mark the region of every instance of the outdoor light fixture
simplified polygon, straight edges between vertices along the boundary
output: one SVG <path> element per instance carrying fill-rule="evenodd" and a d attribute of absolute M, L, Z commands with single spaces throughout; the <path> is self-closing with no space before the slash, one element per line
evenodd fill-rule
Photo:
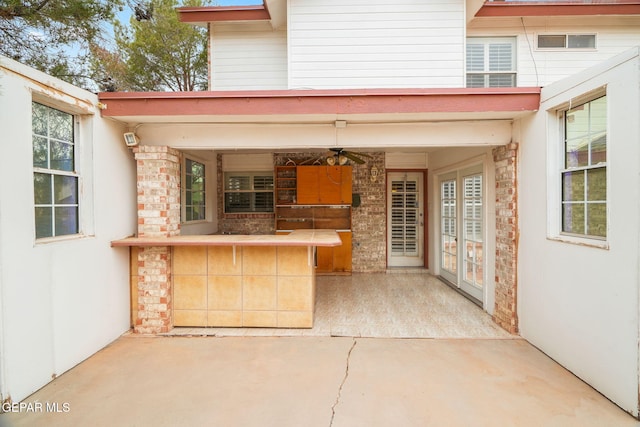
<path fill-rule="evenodd" d="M 379 172 L 376 166 L 375 165 L 370 168 L 370 178 L 371 182 L 376 182 L 377 180 L 378 174 Z"/>
<path fill-rule="evenodd" d="M 138 145 L 139 143 L 139 139 L 135 134 L 134 132 L 127 132 L 123 134 L 125 142 L 125 143 L 127 147 L 134 147 Z"/>

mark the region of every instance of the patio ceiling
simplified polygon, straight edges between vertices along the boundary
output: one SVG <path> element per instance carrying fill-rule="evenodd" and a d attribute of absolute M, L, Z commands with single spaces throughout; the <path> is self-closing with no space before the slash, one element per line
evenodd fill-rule
<path fill-rule="evenodd" d="M 313 90 L 166 92 L 107 92 L 99 94 L 103 115 L 127 123 L 328 123 L 339 120 L 361 123 L 388 123 L 485 120 L 513 120 L 538 110 L 540 98 L 540 87 L 516 87 L 510 88 L 393 89 Z"/>

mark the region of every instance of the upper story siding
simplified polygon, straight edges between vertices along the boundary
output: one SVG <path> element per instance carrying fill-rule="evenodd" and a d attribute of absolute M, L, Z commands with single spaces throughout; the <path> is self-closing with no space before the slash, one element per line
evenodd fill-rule
<path fill-rule="evenodd" d="M 474 18 L 465 29 L 465 2 L 461 0 L 400 0 L 396 3 L 380 0 L 289 0 L 286 15 L 287 25 L 275 30 L 266 22 L 252 22 L 216 23 L 211 25 L 211 90 L 337 89 L 378 88 L 459 88 L 465 86 L 465 46 L 467 37 L 514 37 L 516 41 L 516 84 L 521 87 L 544 86 L 592 66 L 640 44 L 640 16 L 516 17 Z M 552 50 L 538 49 L 536 43 L 538 34 L 596 34 L 596 49 L 574 50 Z"/>
<path fill-rule="evenodd" d="M 640 17 L 632 16 L 612 16 L 608 17 L 561 17 L 539 18 L 531 17 L 522 19 L 518 18 L 502 18 L 474 20 L 467 31 L 467 37 L 517 37 L 517 57 L 517 86 L 526 87 L 544 86 L 584 70 L 619 54 L 640 44 Z M 537 47 L 537 36 L 543 34 L 596 34 L 596 49 L 541 49 Z"/>
<path fill-rule="evenodd" d="M 212 90 L 270 90 L 287 89 L 287 35 L 286 30 L 272 30 L 270 26 L 263 26 L 231 24 L 218 24 L 212 27 L 210 43 L 211 58 L 210 86 Z"/>
<path fill-rule="evenodd" d="M 396 2 L 381 0 L 290 0 L 288 13 L 289 37 L 289 89 L 369 88 L 388 88 L 461 87 L 464 83 L 464 0 L 400 0 Z"/>

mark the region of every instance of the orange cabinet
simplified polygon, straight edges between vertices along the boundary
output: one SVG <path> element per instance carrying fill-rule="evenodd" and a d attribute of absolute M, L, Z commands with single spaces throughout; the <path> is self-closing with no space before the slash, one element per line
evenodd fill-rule
<path fill-rule="evenodd" d="M 317 256 L 317 263 L 316 272 L 320 274 L 323 273 L 348 273 L 352 271 L 352 233 L 347 231 L 338 233 L 342 241 L 342 245 L 335 247 L 317 247 L 316 258 Z"/>
<path fill-rule="evenodd" d="M 323 204 L 327 205 L 338 204 L 351 204 L 352 200 L 352 166 L 335 166 L 324 165 L 320 166 L 297 166 L 297 204 Z"/>
<path fill-rule="evenodd" d="M 300 229 L 331 229 L 338 230 L 343 243 L 338 247 L 318 247 L 316 253 L 317 273 L 350 273 L 352 269 L 352 243 L 351 222 L 352 184 L 352 166 L 332 166 L 326 165 L 292 166 L 276 166 L 275 172 L 276 180 L 276 204 L 275 227 L 277 233 Z"/>

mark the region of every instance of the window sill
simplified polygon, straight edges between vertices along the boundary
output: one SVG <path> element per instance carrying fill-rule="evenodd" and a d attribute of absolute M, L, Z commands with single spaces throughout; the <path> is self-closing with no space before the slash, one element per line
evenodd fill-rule
<path fill-rule="evenodd" d="M 203 220 L 184 221 L 181 222 L 181 225 L 187 226 L 201 224 L 211 223 L 212 222 L 205 219 Z"/>
<path fill-rule="evenodd" d="M 601 240 L 585 238 L 567 235 L 561 235 L 557 236 L 547 236 L 547 240 L 571 244 L 599 249 L 609 250 L 610 248 L 609 243 L 605 240 Z"/>
<path fill-rule="evenodd" d="M 59 236 L 43 238 L 38 238 L 34 241 L 36 246 L 41 245 L 59 242 L 62 242 L 78 240 L 82 240 L 95 237 L 94 235 L 76 234 L 71 235 Z"/>
<path fill-rule="evenodd" d="M 537 51 L 544 52 L 596 52 L 598 48 L 536 48 L 535 50 Z"/>
<path fill-rule="evenodd" d="M 224 219 L 239 219 L 250 218 L 259 219 L 261 218 L 266 219 L 270 219 L 274 218 L 275 214 L 274 212 L 257 212 L 253 213 L 224 213 Z"/>

